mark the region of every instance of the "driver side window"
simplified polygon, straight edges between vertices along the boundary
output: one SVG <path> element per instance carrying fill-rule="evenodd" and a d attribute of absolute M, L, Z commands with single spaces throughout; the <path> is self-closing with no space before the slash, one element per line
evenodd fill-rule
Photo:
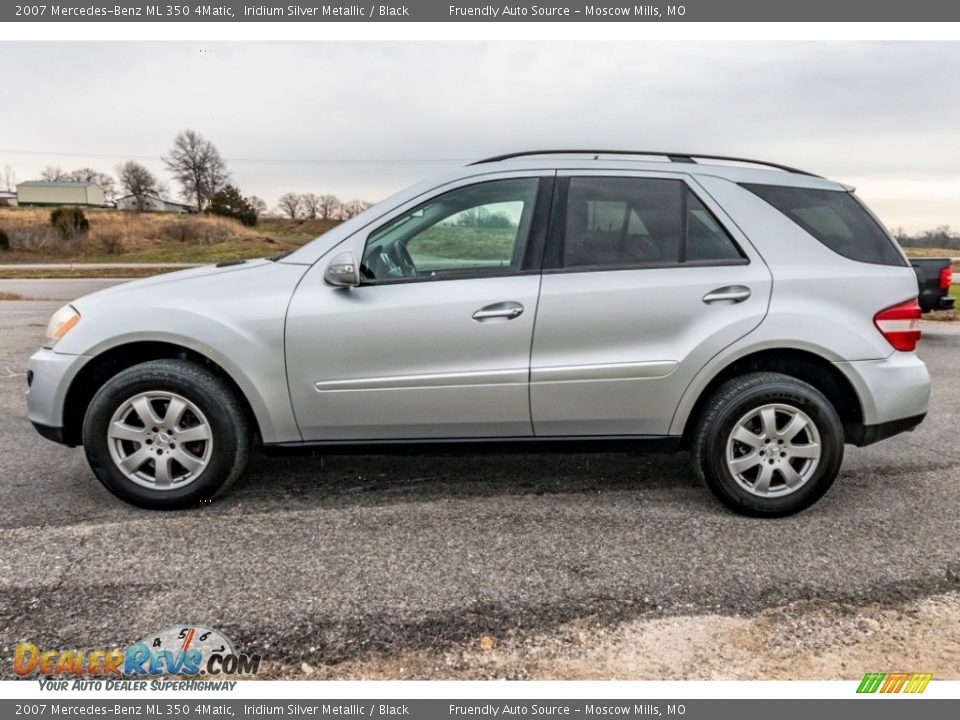
<path fill-rule="evenodd" d="M 539 182 L 536 177 L 489 181 L 456 189 L 436 197 L 399 216 L 368 236 L 361 266 L 363 281 L 372 283 L 418 279 L 439 279 L 481 275 L 513 274 L 521 270 Z"/>

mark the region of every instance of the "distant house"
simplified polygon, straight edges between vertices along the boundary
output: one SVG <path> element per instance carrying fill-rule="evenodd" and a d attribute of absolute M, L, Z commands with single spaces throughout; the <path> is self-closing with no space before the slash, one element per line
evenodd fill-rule
<path fill-rule="evenodd" d="M 74 181 L 27 181 L 17 184 L 17 204 L 22 207 L 43 206 L 70 206 L 103 207 L 105 203 L 104 190 L 94 182 Z"/>
<path fill-rule="evenodd" d="M 17 205 L 17 193 L 12 191 L 0 191 L 0 207 L 12 207 Z"/>
<path fill-rule="evenodd" d="M 192 205 L 168 199 L 153 195 L 144 195 L 142 199 L 144 211 L 153 212 L 184 213 L 192 212 L 194 208 Z M 133 195 L 128 195 L 117 199 L 116 203 L 116 207 L 121 210 L 138 210 L 137 196 Z"/>

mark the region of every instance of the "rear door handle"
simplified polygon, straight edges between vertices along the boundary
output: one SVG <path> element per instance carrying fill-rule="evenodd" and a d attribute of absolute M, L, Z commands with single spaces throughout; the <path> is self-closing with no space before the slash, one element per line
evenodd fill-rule
<path fill-rule="evenodd" d="M 482 308 L 473 313 L 472 318 L 477 321 L 483 321 L 493 319 L 513 319 L 518 317 L 523 313 L 524 308 L 520 303 L 509 301 L 489 305 Z"/>
<path fill-rule="evenodd" d="M 712 291 L 703 296 L 702 301 L 708 304 L 720 302 L 738 303 L 750 298 L 751 292 L 749 288 L 741 285 L 734 285 L 718 288 Z"/>

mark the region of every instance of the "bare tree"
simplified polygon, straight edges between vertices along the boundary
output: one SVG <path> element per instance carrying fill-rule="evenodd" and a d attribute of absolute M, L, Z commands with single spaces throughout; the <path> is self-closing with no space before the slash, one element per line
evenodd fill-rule
<path fill-rule="evenodd" d="M 16 184 L 16 174 L 9 165 L 5 165 L 3 169 L 3 182 L 5 190 L 11 192 L 15 190 Z"/>
<path fill-rule="evenodd" d="M 301 202 L 305 217 L 312 220 L 317 219 L 319 213 L 321 209 L 321 198 L 313 193 L 308 193 L 300 196 Z"/>
<path fill-rule="evenodd" d="M 66 174 L 65 179 L 74 181 L 85 182 L 92 182 L 98 185 L 104 192 L 106 199 L 111 201 L 116 199 L 117 193 L 117 189 L 116 182 L 113 177 L 108 174 L 87 167 L 76 170 Z"/>
<path fill-rule="evenodd" d="M 301 209 L 301 196 L 295 193 L 289 192 L 279 197 L 278 206 L 280 213 L 287 216 L 292 219 L 297 219 Z"/>
<path fill-rule="evenodd" d="M 322 218 L 326 220 L 332 219 L 340 208 L 341 203 L 338 197 L 332 194 L 325 194 L 320 197 L 320 213 Z"/>
<path fill-rule="evenodd" d="M 214 145 L 194 130 L 186 130 L 176 136 L 173 147 L 168 156 L 163 158 L 168 169 L 182 188 L 182 196 L 194 204 L 198 212 L 203 210 L 213 195 L 227 184 L 230 178 L 225 162 Z"/>
<path fill-rule="evenodd" d="M 66 179 L 66 174 L 64 170 L 57 166 L 46 166 L 41 172 L 41 179 L 45 181 L 60 181 Z"/>
<path fill-rule="evenodd" d="M 139 163 L 131 160 L 118 166 L 117 173 L 124 192 L 135 197 L 137 211 L 142 212 L 147 208 L 147 196 L 158 193 L 158 180 L 146 167 Z"/>
<path fill-rule="evenodd" d="M 247 197 L 247 201 L 254 210 L 258 216 L 265 215 L 268 209 L 267 203 L 261 198 L 254 195 Z"/>
<path fill-rule="evenodd" d="M 342 203 L 340 207 L 340 218 L 346 220 L 355 216 L 372 206 L 372 203 L 358 199 L 354 199 L 349 201 Z"/>

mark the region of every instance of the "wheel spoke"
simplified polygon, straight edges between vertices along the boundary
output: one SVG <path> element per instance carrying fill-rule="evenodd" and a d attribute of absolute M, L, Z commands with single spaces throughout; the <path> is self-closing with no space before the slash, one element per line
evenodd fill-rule
<path fill-rule="evenodd" d="M 798 433 L 806 427 L 808 421 L 797 412 L 791 419 L 787 425 L 779 434 L 784 440 L 789 441 L 793 439 Z"/>
<path fill-rule="evenodd" d="M 132 401 L 132 406 L 141 421 L 145 427 L 160 424 L 161 419 L 154 410 L 150 402 L 146 396 L 139 396 Z"/>
<path fill-rule="evenodd" d="M 784 462 L 778 466 L 778 470 L 787 486 L 791 489 L 795 489 L 804 482 L 798 472 L 788 463 Z"/>
<path fill-rule="evenodd" d="M 192 442 L 210 440 L 210 429 L 205 425 L 188 428 L 183 430 L 178 430 L 175 436 L 176 442 L 181 443 Z"/>
<path fill-rule="evenodd" d="M 755 452 L 754 452 L 728 462 L 728 466 L 731 472 L 735 475 L 741 474 L 763 462 L 763 459 Z"/>
<path fill-rule="evenodd" d="M 174 459 L 186 469 L 193 474 L 198 474 L 204 469 L 205 463 L 201 460 L 181 447 L 177 447 L 173 454 Z"/>
<path fill-rule="evenodd" d="M 146 431 L 144 428 L 139 428 L 127 425 L 121 422 L 114 422 L 111 426 L 109 432 L 109 437 L 118 440 L 124 440 L 143 443 Z"/>
<path fill-rule="evenodd" d="M 775 437 L 777 433 L 776 422 L 776 417 L 774 408 L 770 407 L 765 407 L 760 412 L 761 418 L 762 430 L 767 438 L 771 438 Z"/>
<path fill-rule="evenodd" d="M 137 471 L 151 456 L 149 449 L 142 445 L 137 451 L 122 459 L 119 465 L 120 469 L 129 475 Z"/>
<path fill-rule="evenodd" d="M 155 456 L 155 483 L 157 487 L 168 487 L 172 480 L 170 469 L 170 455 Z"/>
<path fill-rule="evenodd" d="M 789 457 L 807 458 L 812 459 L 820 457 L 820 448 L 819 444 L 813 443 L 797 445 L 788 445 L 789 453 Z"/>
<path fill-rule="evenodd" d="M 763 444 L 763 439 L 752 432 L 742 425 L 738 425 L 732 436 L 734 440 L 754 448 L 760 448 Z"/>
<path fill-rule="evenodd" d="M 170 399 L 168 406 L 163 419 L 163 423 L 166 428 L 176 428 L 179 424 L 183 414 L 187 407 L 184 401 L 175 397 Z"/>
<path fill-rule="evenodd" d="M 770 484 L 773 474 L 773 467 L 765 462 L 761 467 L 761 470 L 753 487 L 753 491 L 757 494 L 762 495 L 766 495 L 769 490 Z"/>
<path fill-rule="evenodd" d="M 157 491 L 170 491 L 182 488 L 194 481 L 206 469 L 213 454 L 216 441 L 215 434 L 203 412 L 190 398 L 158 387 L 146 390 L 130 398 L 117 407 L 105 430 L 111 458 L 115 466 L 131 483 Z"/>

